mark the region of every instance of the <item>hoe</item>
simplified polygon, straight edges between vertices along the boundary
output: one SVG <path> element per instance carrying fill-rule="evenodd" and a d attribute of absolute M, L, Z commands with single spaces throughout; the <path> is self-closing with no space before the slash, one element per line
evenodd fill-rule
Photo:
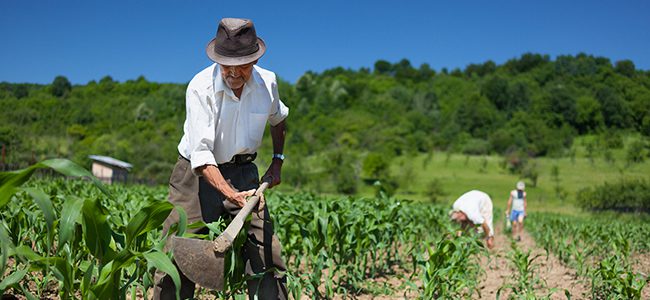
<path fill-rule="evenodd" d="M 223 290 L 224 280 L 224 257 L 226 253 L 231 247 L 234 240 L 242 228 L 245 220 L 259 202 L 259 197 L 267 187 L 268 183 L 264 181 L 240 211 L 234 218 L 224 232 L 213 241 L 202 240 L 175 236 L 172 237 L 172 248 L 174 252 L 174 258 L 176 263 L 184 275 L 194 282 L 203 287 L 215 290 Z"/>

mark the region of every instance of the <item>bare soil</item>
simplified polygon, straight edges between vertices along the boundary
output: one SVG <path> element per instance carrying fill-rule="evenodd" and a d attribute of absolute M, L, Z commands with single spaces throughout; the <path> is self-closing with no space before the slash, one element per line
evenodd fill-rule
<path fill-rule="evenodd" d="M 521 236 L 521 241 L 517 242 L 518 246 L 524 251 L 531 250 L 531 258 L 540 255 L 533 263 L 536 267 L 536 274 L 544 283 L 540 286 L 538 296 L 542 296 L 551 294 L 551 299 L 566 299 L 565 290 L 568 290 L 572 299 L 588 299 L 587 294 L 590 290 L 587 284 L 577 278 L 575 271 L 561 264 L 559 260 L 552 254 L 546 255 L 546 253 L 542 248 L 537 246 L 535 242 L 529 234 L 524 231 Z M 496 293 L 502 286 L 506 285 L 513 275 L 518 273 L 511 264 L 508 258 L 508 252 L 512 251 L 510 238 L 503 232 L 501 224 L 497 224 L 495 239 L 495 246 L 490 252 L 489 257 L 483 257 L 481 261 L 486 273 L 480 286 L 481 295 L 476 299 L 496 299 Z M 501 292 L 500 299 L 507 299 L 509 291 L 505 289 Z M 552 288 L 556 290 L 551 293 Z"/>

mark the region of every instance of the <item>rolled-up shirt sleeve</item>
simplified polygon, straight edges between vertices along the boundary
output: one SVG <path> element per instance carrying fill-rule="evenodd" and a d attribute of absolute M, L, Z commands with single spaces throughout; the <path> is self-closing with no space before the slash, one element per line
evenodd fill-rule
<path fill-rule="evenodd" d="M 274 126 L 285 120 L 289 113 L 289 108 L 281 101 L 278 90 L 277 82 L 273 82 L 271 86 L 273 99 L 272 98 L 272 103 L 269 118 L 269 123 Z"/>
<path fill-rule="evenodd" d="M 203 97 L 195 90 L 188 87 L 186 94 L 186 113 L 187 131 L 190 153 L 189 158 L 192 170 L 196 175 L 202 175 L 196 172 L 196 168 L 206 165 L 216 165 L 216 161 L 213 152 L 215 137 L 215 119 L 216 114 L 214 105 L 211 105 L 209 97 Z"/>

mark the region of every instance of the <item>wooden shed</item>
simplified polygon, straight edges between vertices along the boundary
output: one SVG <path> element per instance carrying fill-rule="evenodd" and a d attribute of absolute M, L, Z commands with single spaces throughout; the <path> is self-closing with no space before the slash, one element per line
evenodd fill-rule
<path fill-rule="evenodd" d="M 128 173 L 133 166 L 129 163 L 111 157 L 95 155 L 89 155 L 89 157 L 92 161 L 92 171 L 93 175 L 105 183 L 110 184 L 115 182 L 119 182 L 126 183 L 128 179 Z"/>

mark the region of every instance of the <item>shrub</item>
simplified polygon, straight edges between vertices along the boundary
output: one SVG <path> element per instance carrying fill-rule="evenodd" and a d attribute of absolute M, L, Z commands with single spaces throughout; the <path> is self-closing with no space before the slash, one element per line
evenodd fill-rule
<path fill-rule="evenodd" d="M 644 140 L 639 140 L 637 139 L 630 143 L 627 148 L 626 158 L 627 164 L 639 163 L 643 162 L 647 155 L 646 144 Z"/>
<path fill-rule="evenodd" d="M 467 140 L 463 146 L 462 147 L 462 153 L 464 154 L 475 155 L 479 155 L 488 154 L 490 147 L 490 143 L 484 139 L 472 138 L 468 140 Z"/>
<path fill-rule="evenodd" d="M 427 184 L 425 194 L 426 192 L 426 197 L 433 203 L 438 203 L 441 199 L 443 197 L 449 194 L 444 191 L 442 182 L 439 178 L 435 178 L 432 180 Z"/>
<path fill-rule="evenodd" d="M 380 177 L 387 172 L 390 162 L 386 155 L 378 153 L 370 153 L 364 158 L 362 168 L 364 175 L 370 178 L 376 179 Z"/>
<path fill-rule="evenodd" d="M 623 211 L 650 212 L 650 181 L 643 179 L 624 179 L 620 181 L 613 183 L 606 182 L 601 185 L 580 190 L 577 195 L 578 204 L 585 209 L 596 210 L 610 210 Z"/>

